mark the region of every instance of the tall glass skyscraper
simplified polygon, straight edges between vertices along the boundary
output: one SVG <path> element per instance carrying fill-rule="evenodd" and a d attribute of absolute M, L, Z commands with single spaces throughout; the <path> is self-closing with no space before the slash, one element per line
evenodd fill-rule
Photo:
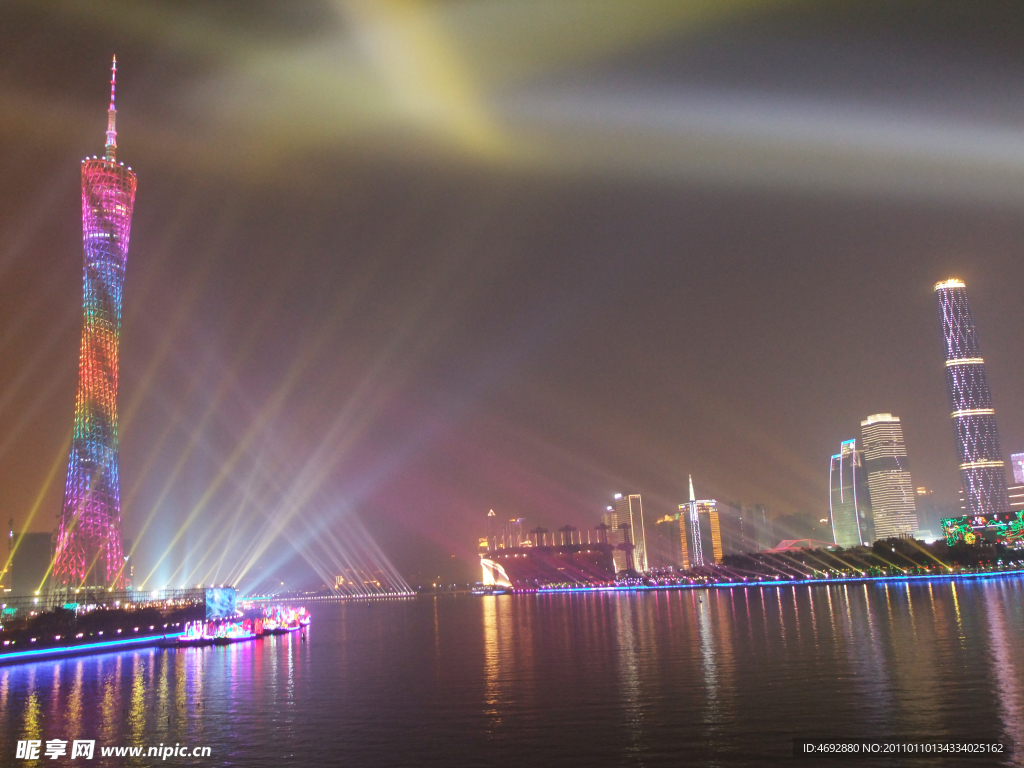
<path fill-rule="evenodd" d="M 862 451 L 857 449 L 855 439 L 841 442 L 840 453 L 831 457 L 829 482 L 830 494 L 830 516 L 835 544 L 844 547 L 857 546 L 874 541 L 874 529 L 867 480 Z"/>
<path fill-rule="evenodd" d="M 968 300 L 964 282 L 952 278 L 936 284 L 935 289 L 940 309 L 946 357 L 946 380 L 952 419 L 954 425 L 962 484 L 965 495 L 968 515 L 988 517 L 1009 511 L 1005 473 L 992 398 L 972 312 Z"/>
<path fill-rule="evenodd" d="M 122 294 L 137 176 L 116 159 L 115 58 L 113 67 L 105 156 L 82 161 L 82 193 L 84 261 L 84 320 L 80 350 L 79 379 L 71 449 L 52 578 L 55 589 L 99 586 L 114 588 L 123 585 L 123 568 L 118 461 L 118 422 L 117 415 L 118 353 L 122 311 Z"/>
<path fill-rule="evenodd" d="M 864 460 L 876 537 L 881 539 L 914 533 L 918 528 L 915 497 L 901 424 L 899 418 L 887 413 L 873 415 L 861 422 L 863 443 Z"/>

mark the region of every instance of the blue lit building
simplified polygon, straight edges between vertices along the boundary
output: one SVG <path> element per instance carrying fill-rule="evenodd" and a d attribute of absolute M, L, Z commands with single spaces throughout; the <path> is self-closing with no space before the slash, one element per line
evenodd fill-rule
<path fill-rule="evenodd" d="M 835 544 L 844 547 L 851 547 L 874 542 L 874 524 L 862 451 L 857 448 L 855 438 L 841 443 L 841 452 L 831 457 L 829 479 L 830 518 Z"/>

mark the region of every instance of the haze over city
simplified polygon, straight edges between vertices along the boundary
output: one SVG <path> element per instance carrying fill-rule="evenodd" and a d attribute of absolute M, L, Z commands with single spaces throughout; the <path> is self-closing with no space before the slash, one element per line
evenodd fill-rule
<path fill-rule="evenodd" d="M 490 508 L 552 528 L 566 523 L 592 528 L 614 492 L 640 492 L 652 516 L 676 510 L 691 473 L 708 497 L 766 504 L 774 515 L 817 519 L 828 507 L 828 459 L 870 413 L 890 412 L 901 417 L 915 482 L 952 504 L 959 488 L 933 283 L 954 276 L 967 282 L 979 326 L 1005 453 L 1024 449 L 1016 286 L 1020 278 L 1023 71 L 1015 5 L 758 3 L 627 5 L 565 2 L 549 16 L 535 4 L 332 3 L 183 5 L 159 2 L 140 15 L 112 2 L 42 10 L 33 3 L 10 3 L 0 35 L 0 132 L 4 137 L 0 262 L 0 509 L 19 529 L 50 531 L 59 512 L 74 394 L 80 313 L 78 166 L 98 148 L 109 53 L 118 52 L 121 151 L 140 175 L 121 346 L 121 460 L 124 530 L 151 585 L 207 571 L 225 553 L 209 545 L 226 526 L 235 526 L 234 547 L 275 519 L 281 527 L 259 567 L 309 581 L 319 576 L 288 544 L 365 526 L 405 577 L 473 579 L 484 514 Z"/>
<path fill-rule="evenodd" d="M 1024 728 L 1024 366 L 1019 345 L 1024 226 L 1024 5 L 1001 0 L 296 0 L 7 2 L 0 4 L 0 502 L 7 545 L 0 557 L 0 764 L 271 766 L 528 766 L 833 765 L 853 757 L 865 765 L 1020 765 Z"/>

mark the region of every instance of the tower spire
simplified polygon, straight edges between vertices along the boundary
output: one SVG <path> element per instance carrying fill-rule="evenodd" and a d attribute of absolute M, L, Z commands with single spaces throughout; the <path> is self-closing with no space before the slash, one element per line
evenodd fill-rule
<path fill-rule="evenodd" d="M 116 75 L 116 55 L 114 55 L 112 63 L 111 92 L 109 109 L 108 110 L 108 127 L 106 132 L 105 159 L 113 162 L 116 158 L 116 118 L 115 97 Z"/>
<path fill-rule="evenodd" d="M 694 488 L 692 480 L 692 475 L 689 475 L 689 501 L 693 502 L 696 500 L 695 495 Z"/>

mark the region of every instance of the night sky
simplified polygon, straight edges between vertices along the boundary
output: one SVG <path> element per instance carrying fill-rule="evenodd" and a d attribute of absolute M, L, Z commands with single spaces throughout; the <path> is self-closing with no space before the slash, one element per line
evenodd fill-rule
<path fill-rule="evenodd" d="M 103 151 L 110 54 L 118 54 L 118 156 L 139 174 L 121 338 L 121 468 L 124 536 L 137 541 L 135 578 L 152 586 L 210 578 L 326 580 L 363 525 L 411 582 L 478 575 L 473 558 L 487 510 L 548 527 L 593 527 L 613 492 L 640 492 L 648 521 L 676 509 L 692 473 L 699 496 L 766 504 L 778 515 L 826 513 L 828 459 L 870 413 L 901 416 L 915 483 L 952 502 L 959 487 L 933 284 L 952 275 L 965 280 L 977 319 L 1005 454 L 1024 450 L 1020 291 L 1024 274 L 1024 10 L 1013 2 L 650 2 L 623 0 L 55 3 L 9 0 L 0 7 L 0 512 L 18 530 L 50 531 L 59 515 L 73 412 L 81 315 L 80 159 Z"/>

